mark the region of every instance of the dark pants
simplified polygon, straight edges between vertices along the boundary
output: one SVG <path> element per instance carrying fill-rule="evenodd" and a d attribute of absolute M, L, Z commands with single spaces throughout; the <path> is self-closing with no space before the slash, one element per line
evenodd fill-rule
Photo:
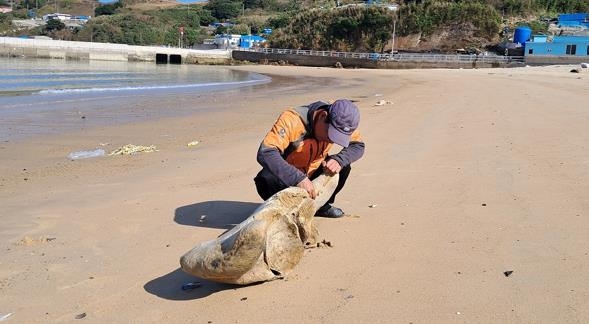
<path fill-rule="evenodd" d="M 257 191 L 260 196 L 263 200 L 266 200 L 276 193 L 288 187 L 279 179 L 266 169 L 262 169 L 254 179 Z M 334 192 L 327 203 L 330 204 L 334 203 L 335 197 L 344 186 L 352 167 L 349 165 L 342 168 L 339 174 L 338 184 Z M 323 168 L 321 167 L 311 175 L 310 180 L 313 180 L 323 173 Z"/>

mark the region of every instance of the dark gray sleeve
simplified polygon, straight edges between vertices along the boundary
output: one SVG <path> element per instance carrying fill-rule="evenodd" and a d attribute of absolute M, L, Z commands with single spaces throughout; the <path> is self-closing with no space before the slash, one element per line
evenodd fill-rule
<path fill-rule="evenodd" d="M 343 149 L 337 154 L 330 156 L 334 159 L 343 167 L 344 167 L 358 160 L 363 156 L 364 152 L 365 146 L 364 142 L 350 142 L 349 146 Z"/>
<path fill-rule="evenodd" d="M 287 163 L 281 155 L 278 149 L 265 147 L 261 144 L 257 153 L 257 161 L 262 167 L 268 170 L 279 179 L 287 186 L 295 186 L 303 180 L 306 176 L 304 173 Z"/>

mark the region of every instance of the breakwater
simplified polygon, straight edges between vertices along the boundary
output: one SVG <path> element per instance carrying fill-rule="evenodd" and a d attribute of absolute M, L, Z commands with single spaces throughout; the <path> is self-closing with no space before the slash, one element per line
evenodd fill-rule
<path fill-rule="evenodd" d="M 139 61 L 178 64 L 229 64 L 231 60 L 231 51 L 223 50 L 200 50 L 168 47 L 146 46 L 138 46 L 122 44 L 68 41 L 36 39 L 26 39 L 6 37 L 0 37 L 0 56 L 9 57 L 22 57 L 79 60 L 129 61 Z"/>

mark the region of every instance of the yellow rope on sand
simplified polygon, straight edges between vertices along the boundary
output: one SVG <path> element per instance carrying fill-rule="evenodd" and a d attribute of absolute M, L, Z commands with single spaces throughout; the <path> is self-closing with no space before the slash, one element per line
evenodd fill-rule
<path fill-rule="evenodd" d="M 138 153 L 147 153 L 157 151 L 156 146 L 153 145 L 149 146 L 144 146 L 138 145 L 128 144 L 126 145 L 121 147 L 109 153 L 109 156 L 118 155 L 132 155 Z"/>

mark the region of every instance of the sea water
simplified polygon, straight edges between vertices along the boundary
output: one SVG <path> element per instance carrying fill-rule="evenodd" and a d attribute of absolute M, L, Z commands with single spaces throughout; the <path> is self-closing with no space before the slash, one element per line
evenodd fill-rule
<path fill-rule="evenodd" d="M 85 122 L 87 126 L 125 122 L 142 118 L 178 115 L 183 108 L 177 103 L 190 97 L 196 102 L 200 96 L 269 82 L 270 78 L 257 74 L 233 70 L 227 67 L 190 65 L 158 65 L 154 63 L 136 62 L 75 61 L 13 58 L 0 58 L 0 140 L 44 134 L 65 132 L 79 126 L 79 120 L 88 118 Z M 144 107 L 154 107 L 153 102 L 162 102 L 159 106 L 146 112 Z"/>

